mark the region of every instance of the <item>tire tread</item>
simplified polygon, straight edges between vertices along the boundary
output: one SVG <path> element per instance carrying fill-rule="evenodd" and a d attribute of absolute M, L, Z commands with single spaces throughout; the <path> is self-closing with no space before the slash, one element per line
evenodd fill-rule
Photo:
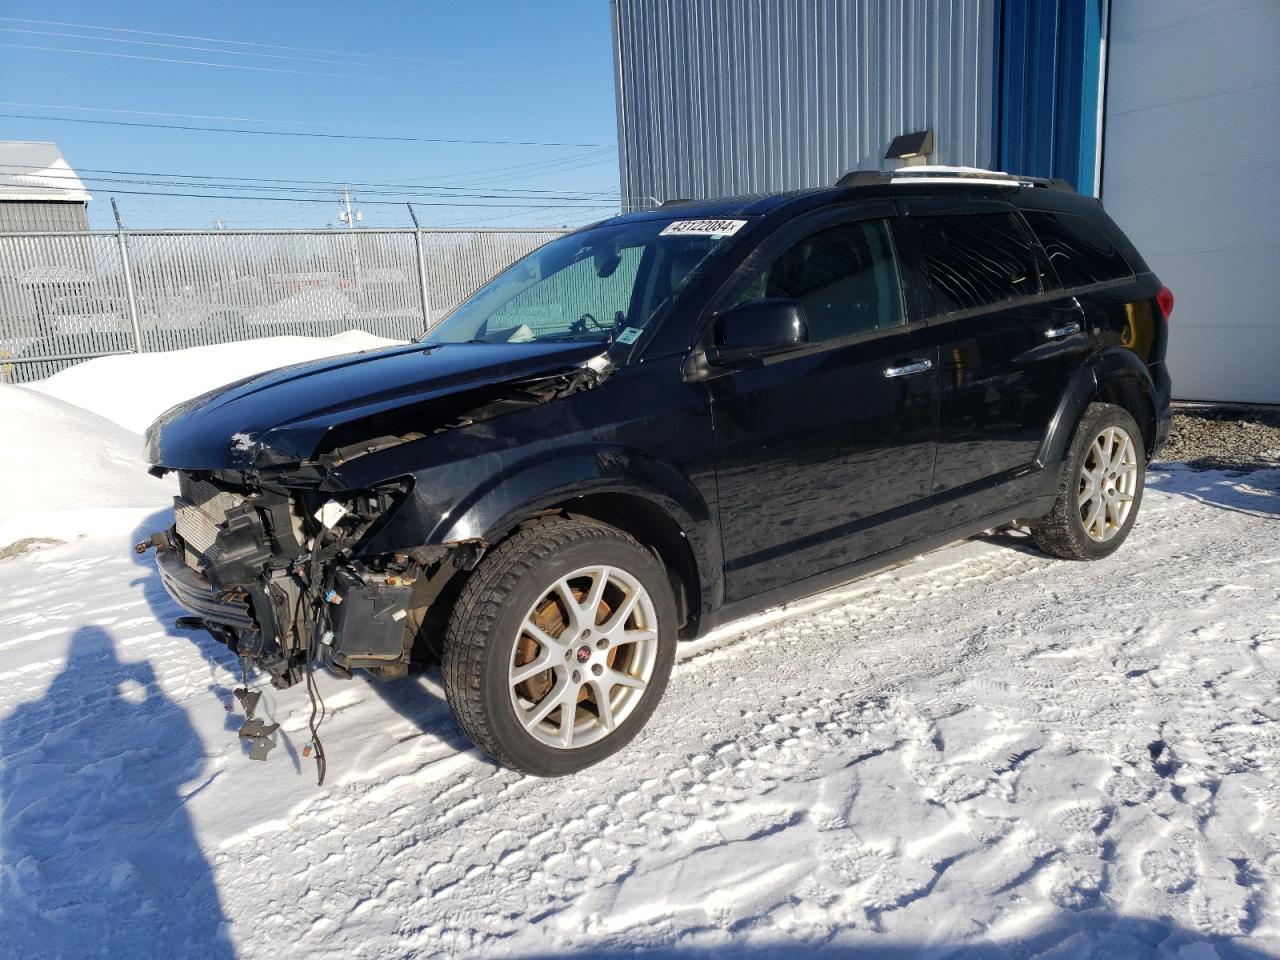
<path fill-rule="evenodd" d="M 1059 471 L 1055 501 L 1050 512 L 1029 525 L 1032 538 L 1039 549 L 1054 556 L 1071 560 L 1086 560 L 1097 559 L 1114 551 L 1127 539 L 1127 530 L 1103 553 L 1093 541 L 1088 540 L 1077 531 L 1076 483 L 1079 463 L 1087 446 L 1092 442 L 1101 420 L 1118 412 L 1130 421 L 1125 425 L 1138 449 L 1139 471 L 1144 470 L 1145 460 L 1141 435 L 1136 422 L 1124 407 L 1102 402 L 1091 402 L 1082 414 L 1073 434 Z M 1132 514 L 1136 519 L 1143 484 L 1139 481 L 1139 501 L 1134 503 Z"/>
<path fill-rule="evenodd" d="M 613 540 L 643 550 L 639 542 L 621 530 L 595 521 L 549 517 L 523 527 L 487 554 L 473 572 L 459 596 L 447 628 L 442 659 L 442 671 L 447 701 L 458 723 L 473 742 L 502 765 L 528 772 L 527 765 L 500 744 L 490 725 L 482 688 L 485 651 L 494 634 L 494 625 L 517 583 L 540 563 L 571 544 L 592 540 Z"/>

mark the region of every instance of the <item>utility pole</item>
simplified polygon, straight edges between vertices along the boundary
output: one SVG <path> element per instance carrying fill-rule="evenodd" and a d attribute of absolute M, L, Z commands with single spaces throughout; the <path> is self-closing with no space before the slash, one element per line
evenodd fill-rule
<path fill-rule="evenodd" d="M 357 222 L 363 219 L 362 213 L 354 205 L 349 186 L 344 184 L 340 190 L 341 202 L 341 209 L 339 217 L 347 226 L 348 230 L 355 230 Z M 351 236 L 351 250 L 354 267 L 354 279 L 357 290 L 362 286 L 362 273 L 358 240 L 357 236 Z"/>
<path fill-rule="evenodd" d="M 349 186 L 344 184 L 340 190 L 342 209 L 338 218 L 345 223 L 349 229 L 354 229 L 357 222 L 362 221 L 364 215 L 354 205 Z"/>

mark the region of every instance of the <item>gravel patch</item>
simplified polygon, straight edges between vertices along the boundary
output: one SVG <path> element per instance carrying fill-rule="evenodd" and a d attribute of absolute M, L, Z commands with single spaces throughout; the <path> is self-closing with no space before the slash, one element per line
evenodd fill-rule
<path fill-rule="evenodd" d="M 1159 452 L 1157 459 L 1163 461 L 1180 461 L 1197 470 L 1215 470 L 1241 472 L 1280 467 L 1280 410 L 1265 410 L 1225 407 L 1175 409 L 1169 440 Z"/>
<path fill-rule="evenodd" d="M 21 539 L 6 545 L 0 546 L 0 560 L 11 558 L 45 545 L 54 545 L 64 542 L 56 539 L 40 537 L 31 537 Z"/>

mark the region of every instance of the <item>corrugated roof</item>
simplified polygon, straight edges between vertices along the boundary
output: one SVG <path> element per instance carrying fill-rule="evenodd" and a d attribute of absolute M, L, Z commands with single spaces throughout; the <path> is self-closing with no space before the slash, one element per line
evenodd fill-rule
<path fill-rule="evenodd" d="M 54 143 L 29 141 L 0 141 L 0 200 L 15 201 L 28 201 L 37 200 L 85 202 L 93 199 Z"/>

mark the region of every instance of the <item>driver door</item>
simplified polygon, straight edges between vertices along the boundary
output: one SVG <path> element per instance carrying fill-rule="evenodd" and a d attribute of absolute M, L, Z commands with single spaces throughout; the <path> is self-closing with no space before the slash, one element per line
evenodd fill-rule
<path fill-rule="evenodd" d="M 903 544 L 911 538 L 932 483 L 939 399 L 938 351 L 923 323 L 905 303 L 890 208 L 886 205 L 877 216 L 824 215 L 788 229 L 749 261 L 754 264 L 721 304 L 722 309 L 751 298 L 783 297 L 800 301 L 807 316 L 810 344 L 767 365 L 715 374 L 710 382 L 727 600 L 732 602 L 819 574 Z"/>

